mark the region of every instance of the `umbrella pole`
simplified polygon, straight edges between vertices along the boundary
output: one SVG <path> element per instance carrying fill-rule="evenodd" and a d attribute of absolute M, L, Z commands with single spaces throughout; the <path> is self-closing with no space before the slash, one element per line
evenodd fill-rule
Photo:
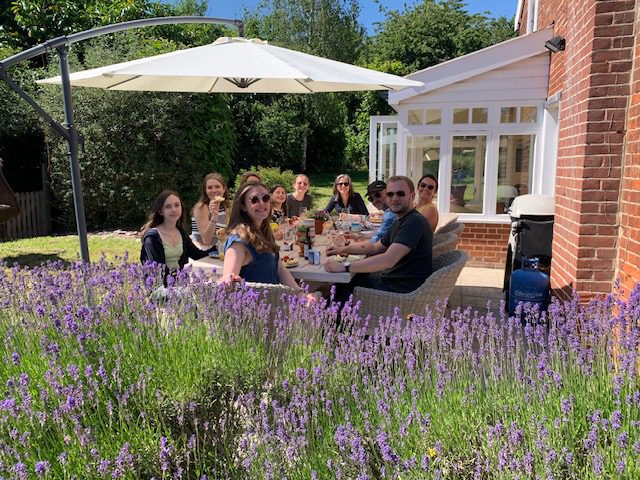
<path fill-rule="evenodd" d="M 61 73 L 65 120 L 68 137 L 67 136 L 69 151 L 68 151 L 71 173 L 71 178 L 74 202 L 77 229 L 80 245 L 80 252 L 82 261 L 86 263 L 90 261 L 88 245 L 87 231 L 81 181 L 80 171 L 78 157 L 78 132 L 74 122 L 71 87 L 69 75 L 68 54 L 68 47 L 65 45 L 57 48 L 59 56 L 60 70 Z"/>

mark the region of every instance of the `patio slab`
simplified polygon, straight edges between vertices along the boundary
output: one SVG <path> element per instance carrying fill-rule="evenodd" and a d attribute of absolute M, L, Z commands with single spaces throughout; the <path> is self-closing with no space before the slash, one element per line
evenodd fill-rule
<path fill-rule="evenodd" d="M 494 314 L 498 314 L 501 303 L 504 298 L 503 290 L 504 269 L 499 269 L 475 267 L 464 267 L 457 281 L 449 301 L 450 309 L 469 306 L 482 312 L 486 312 L 487 306 L 487 302 L 491 301 L 491 309 Z"/>

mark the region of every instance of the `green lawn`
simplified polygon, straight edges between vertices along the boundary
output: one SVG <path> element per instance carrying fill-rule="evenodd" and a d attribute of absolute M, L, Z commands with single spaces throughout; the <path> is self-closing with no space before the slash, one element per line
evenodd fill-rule
<path fill-rule="evenodd" d="M 17 263 L 24 266 L 36 266 L 46 261 L 54 261 L 61 260 L 67 262 L 72 262 L 79 259 L 80 246 L 77 235 L 68 235 L 64 236 L 54 236 L 40 237 L 10 241 L 0 242 L 0 258 L 10 265 Z M 128 251 L 131 260 L 138 261 L 140 249 L 140 243 L 138 239 L 125 237 L 115 237 L 93 234 L 89 234 L 89 249 L 91 260 L 97 260 L 103 253 L 108 261 L 115 261 L 117 257 L 121 258 Z"/>

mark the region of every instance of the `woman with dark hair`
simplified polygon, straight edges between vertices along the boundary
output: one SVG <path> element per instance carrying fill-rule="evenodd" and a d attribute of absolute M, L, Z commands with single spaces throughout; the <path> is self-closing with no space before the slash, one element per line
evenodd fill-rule
<path fill-rule="evenodd" d="M 228 236 L 224 245 L 224 262 L 221 282 L 228 283 L 243 279 L 249 282 L 283 284 L 297 290 L 301 290 L 290 273 L 284 266 L 279 257 L 279 247 L 276 243 L 270 226 L 271 206 L 271 197 L 265 185 L 251 182 L 240 185 L 234 197 L 227 229 Z"/>
<path fill-rule="evenodd" d="M 205 251 L 196 247 L 184 230 L 184 222 L 185 218 L 182 201 L 177 193 L 166 189 L 158 195 L 154 202 L 153 209 L 148 220 L 142 227 L 142 246 L 140 259 L 142 263 L 149 261 L 154 261 L 165 265 L 165 284 L 167 275 L 184 267 L 189 258 L 198 259 L 207 256 L 210 250 Z"/>
<path fill-rule="evenodd" d="M 226 213 L 229 207 L 228 192 L 228 187 L 223 177 L 217 173 L 209 173 L 204 179 L 200 196 L 191 213 L 192 238 L 197 242 L 205 246 L 211 246 L 214 242 L 214 238 L 219 225 L 226 225 Z"/>
<path fill-rule="evenodd" d="M 339 213 L 348 213 L 352 214 L 369 215 L 364 201 L 358 192 L 354 192 L 351 179 L 348 174 L 341 174 L 336 177 L 334 184 L 333 195 L 325 209 L 329 213 L 335 209 Z"/>
<path fill-rule="evenodd" d="M 262 180 L 260 176 L 257 172 L 248 171 L 243 173 L 239 180 L 239 185 L 241 185 L 245 183 L 262 183 Z"/>
<path fill-rule="evenodd" d="M 439 218 L 437 207 L 433 202 L 433 198 L 438 190 L 438 182 L 436 177 L 431 174 L 426 174 L 421 177 L 417 185 L 418 195 L 416 205 L 416 209 L 426 218 L 434 233 L 437 226 Z"/>
<path fill-rule="evenodd" d="M 286 190 L 283 185 L 275 185 L 270 189 L 271 197 L 271 204 L 272 210 L 271 221 L 277 223 L 281 223 L 284 219 L 288 217 L 287 210 L 287 194 Z"/>
<path fill-rule="evenodd" d="M 296 217 L 300 216 L 302 209 L 307 210 L 312 207 L 312 196 L 308 193 L 310 182 L 309 177 L 304 174 L 298 174 L 295 178 L 293 185 L 293 192 L 288 194 L 286 202 L 287 212 L 290 217 Z"/>

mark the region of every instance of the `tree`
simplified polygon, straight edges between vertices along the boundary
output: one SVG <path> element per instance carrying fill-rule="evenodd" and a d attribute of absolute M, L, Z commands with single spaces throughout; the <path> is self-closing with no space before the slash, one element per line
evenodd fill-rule
<path fill-rule="evenodd" d="M 267 165 L 279 164 L 297 170 L 324 168 L 340 169 L 344 160 L 345 132 L 348 96 L 342 94 L 313 94 L 315 95 L 257 96 L 250 98 L 236 96 L 232 102 L 243 147 L 238 153 L 238 161 L 244 168 L 262 158 L 267 158 Z M 245 14 L 245 26 L 248 37 L 258 37 L 279 46 L 354 64 L 364 40 L 364 29 L 358 24 L 359 6 L 357 0 L 264 0 L 254 12 Z"/>
<path fill-rule="evenodd" d="M 512 37 L 516 34 L 508 26 L 507 18 L 491 19 L 482 14 L 472 15 L 466 12 L 464 2 L 460 0 L 425 0 L 403 13 L 396 11 L 387 11 L 385 20 L 373 43 L 371 52 L 381 61 L 400 61 L 407 69 L 407 73 L 417 71 L 489 46 Z"/>

